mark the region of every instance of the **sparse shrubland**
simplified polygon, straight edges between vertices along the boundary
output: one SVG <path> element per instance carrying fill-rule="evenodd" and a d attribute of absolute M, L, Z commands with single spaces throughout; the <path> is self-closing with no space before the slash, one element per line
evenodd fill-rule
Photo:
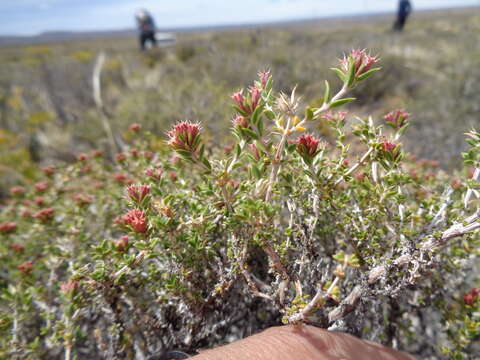
<path fill-rule="evenodd" d="M 181 103 L 186 97 L 192 106 L 174 116 L 203 120 L 196 112 L 198 101 L 210 98 L 217 104 L 231 102 L 234 106 L 233 122 L 219 115 L 213 124 L 183 121 L 173 124 L 165 137 L 134 122 L 123 137 L 124 149 L 109 159 L 102 150 L 79 153 L 73 163 L 46 167 L 35 185 L 13 187 L 0 215 L 0 357 L 18 359 L 74 359 L 111 358 L 140 359 L 175 348 L 189 352 L 246 336 L 270 325 L 282 323 L 309 323 L 332 330 L 343 331 L 399 348 L 425 359 L 450 358 L 458 359 L 478 356 L 479 316 L 478 271 L 479 235 L 478 181 L 480 174 L 480 134 L 472 129 L 467 135 L 469 144 L 464 155 L 465 167 L 454 172 L 439 171 L 438 162 L 417 159 L 405 152 L 402 141 L 410 136 L 407 128 L 419 121 L 401 109 L 377 116 L 354 116 L 337 110 L 359 96 L 365 82 L 380 83 L 389 63 L 378 73 L 377 58 L 357 49 L 346 55 L 332 73 L 338 78 L 322 83 L 322 98 L 316 93 L 316 105 L 306 106 L 296 91 L 280 92 L 269 71 L 261 72 L 253 85 L 230 96 L 189 98 L 177 87 L 158 96 L 173 96 Z M 211 146 L 211 127 L 232 130 L 225 147 Z M 150 92 L 145 92 L 131 107 L 144 107 Z M 208 100 L 197 107 L 208 114 Z M 328 135 L 320 140 L 316 130 Z"/>

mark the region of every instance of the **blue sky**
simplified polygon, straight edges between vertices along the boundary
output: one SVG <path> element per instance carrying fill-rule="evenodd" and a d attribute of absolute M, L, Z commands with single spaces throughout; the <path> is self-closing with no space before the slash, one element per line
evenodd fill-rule
<path fill-rule="evenodd" d="M 81 31 L 90 30 L 123 29 L 133 27 L 133 15 L 138 8 L 146 8 L 150 10 L 160 28 L 251 23 L 284 20 L 389 11 L 394 11 L 398 0 L 203 0 L 176 0 L 172 1 L 156 0 L 0 0 L 0 35 L 14 34 L 19 35 L 29 35 L 45 31 L 66 30 Z M 419 9 L 473 5 L 480 5 L 480 0 L 413 0 L 414 8 Z"/>

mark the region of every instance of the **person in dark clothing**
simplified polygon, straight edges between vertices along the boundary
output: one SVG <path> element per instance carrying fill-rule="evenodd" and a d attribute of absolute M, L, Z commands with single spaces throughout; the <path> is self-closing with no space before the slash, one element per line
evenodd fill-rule
<path fill-rule="evenodd" d="M 401 32 L 403 29 L 405 25 L 406 21 L 412 10 L 412 6 L 410 1 L 408 0 L 400 0 L 398 10 L 396 22 L 394 23 L 393 30 L 396 31 Z"/>
<path fill-rule="evenodd" d="M 151 15 L 145 10 L 140 10 L 135 16 L 139 33 L 139 41 L 141 50 L 144 51 L 146 48 L 147 42 L 150 42 L 152 46 L 156 46 L 155 30 L 155 26 L 154 21 Z"/>

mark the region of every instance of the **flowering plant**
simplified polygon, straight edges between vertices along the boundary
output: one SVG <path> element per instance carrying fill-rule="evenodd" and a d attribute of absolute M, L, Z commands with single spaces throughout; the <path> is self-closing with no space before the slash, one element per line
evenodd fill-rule
<path fill-rule="evenodd" d="M 423 356 L 460 356 L 473 350 L 468 345 L 479 335 L 478 294 L 474 272 L 479 243 L 480 215 L 478 208 L 480 165 L 480 134 L 473 130 L 468 134 L 470 149 L 464 156 L 467 167 L 475 169 L 470 178 L 462 173 L 452 178 L 430 162 L 419 162 L 404 153 L 400 140 L 408 126 L 409 114 L 396 110 L 377 123 L 372 117 L 355 119 L 336 109 L 354 100 L 347 93 L 380 69 L 374 67 L 378 59 L 356 49 L 342 59 L 339 68 L 333 68 L 342 85 L 335 95 L 326 81 L 322 106 L 303 108 L 295 89 L 289 95 L 275 93 L 271 73 L 264 71 L 248 90 L 234 93 L 233 146 L 224 152 L 207 146 L 199 123 L 178 122 L 167 133 L 168 140 L 161 147 L 153 134 L 143 132 L 138 123 L 129 127 L 134 136 L 129 150 L 116 155 L 114 164 L 99 153 L 79 155 L 76 163 L 46 172 L 48 179 L 29 189 L 13 188 L 12 197 L 0 214 L 0 249 L 2 276 L 0 287 L 0 356 L 15 358 L 138 358 L 177 347 L 194 352 L 197 348 L 218 343 L 218 339 L 242 337 L 246 328 L 255 329 L 278 323 L 310 323 L 332 330 L 345 331 Z M 335 136 L 320 139 L 315 133 L 320 123 L 327 123 Z M 42 201 L 34 201 L 41 191 Z"/>

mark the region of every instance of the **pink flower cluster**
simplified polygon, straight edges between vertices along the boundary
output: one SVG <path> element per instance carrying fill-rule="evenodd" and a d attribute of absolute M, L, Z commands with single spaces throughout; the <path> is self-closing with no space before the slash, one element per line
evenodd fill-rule
<path fill-rule="evenodd" d="M 384 118 L 387 124 L 391 125 L 392 127 L 399 128 L 403 127 L 407 122 L 410 116 L 411 115 L 403 110 L 399 109 L 398 110 L 394 110 L 384 116 Z"/>
<path fill-rule="evenodd" d="M 320 140 L 314 137 L 314 135 L 310 134 L 304 134 L 296 141 L 297 145 L 296 149 L 297 151 L 302 157 L 311 159 L 316 155 L 318 154 L 319 150 L 319 146 Z"/>
<path fill-rule="evenodd" d="M 146 185 L 129 185 L 126 190 L 128 196 L 133 202 L 138 203 L 142 203 L 149 194 L 150 192 L 150 186 Z"/>
<path fill-rule="evenodd" d="M 148 229 L 148 226 L 146 214 L 141 210 L 137 209 L 133 209 L 133 210 L 128 211 L 122 218 L 124 224 L 130 227 L 134 232 L 139 233 L 146 233 Z"/>
<path fill-rule="evenodd" d="M 79 285 L 80 284 L 76 281 L 67 281 L 61 283 L 60 288 L 61 292 L 65 294 L 66 295 L 73 295 L 77 289 Z"/>
<path fill-rule="evenodd" d="M 168 145 L 172 147 L 175 150 L 180 150 L 187 151 L 193 153 L 197 150 L 199 143 L 199 137 L 201 128 L 198 123 L 192 123 L 184 121 L 174 125 L 171 130 L 167 132 L 168 139 Z"/>
<path fill-rule="evenodd" d="M 52 220 L 54 215 L 54 209 L 52 208 L 46 208 L 41 210 L 40 210 L 34 214 L 33 215 L 34 218 L 44 223 L 48 222 Z"/>
<path fill-rule="evenodd" d="M 480 291 L 480 290 L 476 288 L 472 288 L 471 291 L 463 296 L 464 303 L 469 306 L 473 306 L 475 302 L 479 299 Z"/>
<path fill-rule="evenodd" d="M 17 228 L 17 224 L 14 222 L 3 222 L 5 223 L 0 223 L 0 233 L 5 234 L 9 234 L 15 232 Z"/>
<path fill-rule="evenodd" d="M 350 66 L 354 66 L 354 71 L 355 77 L 361 76 L 370 70 L 374 64 L 378 63 L 378 57 L 373 57 L 366 53 L 366 49 L 360 50 L 352 50 L 348 56 L 345 55 L 343 59 L 340 60 L 341 66 L 343 71 L 348 74 L 351 70 Z"/>
<path fill-rule="evenodd" d="M 161 168 L 150 168 L 146 170 L 145 171 L 145 175 L 155 180 L 160 180 L 163 174 L 163 169 Z"/>
<path fill-rule="evenodd" d="M 137 133 L 141 130 L 141 125 L 137 123 L 134 123 L 130 125 L 129 128 L 130 131 Z"/>
<path fill-rule="evenodd" d="M 259 103 L 261 96 L 261 91 L 255 87 L 251 87 L 249 90 L 249 100 L 243 94 L 243 90 L 238 91 L 231 96 L 232 99 L 238 108 L 246 114 L 249 115 L 253 113 L 257 107 Z"/>
<path fill-rule="evenodd" d="M 392 153 L 397 147 L 399 145 L 392 142 L 385 140 L 380 144 L 382 145 L 382 149 L 386 152 Z"/>

